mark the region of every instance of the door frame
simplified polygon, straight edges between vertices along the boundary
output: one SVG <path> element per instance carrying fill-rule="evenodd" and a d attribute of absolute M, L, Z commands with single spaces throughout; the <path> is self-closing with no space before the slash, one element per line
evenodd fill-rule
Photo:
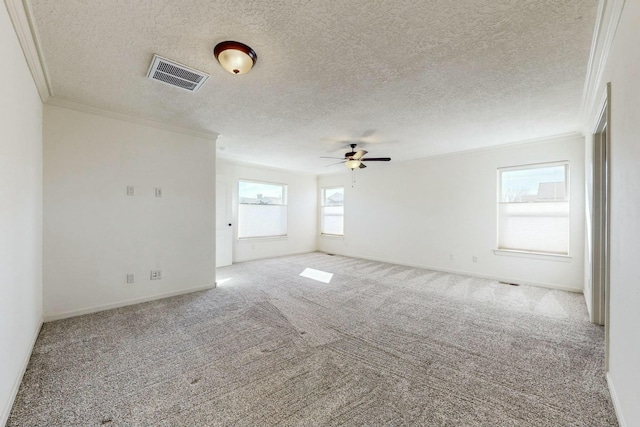
<path fill-rule="evenodd" d="M 609 335 L 610 301 L 610 209 L 611 131 L 611 84 L 608 82 L 606 98 L 593 133 L 593 185 L 592 238 L 591 253 L 592 257 L 591 282 L 591 322 L 605 326 L 605 371 L 608 371 L 609 363 Z"/>

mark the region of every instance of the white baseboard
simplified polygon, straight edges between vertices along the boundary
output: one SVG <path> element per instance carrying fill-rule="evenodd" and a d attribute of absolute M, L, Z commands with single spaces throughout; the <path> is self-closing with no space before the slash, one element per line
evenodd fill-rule
<path fill-rule="evenodd" d="M 43 324 L 43 320 L 41 319 L 32 337 L 28 352 L 24 356 L 19 373 L 15 379 L 11 389 L 10 399 L 5 405 L 0 416 L 0 426 L 5 426 L 8 420 L 12 408 L 16 398 L 26 370 L 37 339 Z"/>
<path fill-rule="evenodd" d="M 203 286 L 179 290 L 166 293 L 152 295 L 145 297 L 122 301 L 76 310 L 56 314 L 46 315 L 44 318 L 44 322 L 48 322 L 97 312 L 122 307 L 170 297 L 205 290 L 216 288 L 216 284 L 214 283 Z"/>
<path fill-rule="evenodd" d="M 456 274 L 493 280 L 509 283 L 546 288 L 550 289 L 559 290 L 576 293 L 582 293 L 584 289 L 565 286 L 552 283 L 530 281 L 514 278 L 503 277 L 467 271 L 462 270 L 448 269 L 426 265 L 415 264 L 392 260 L 375 258 L 336 252 L 330 252 L 337 255 L 366 260 L 393 264 L 430 270 L 447 273 Z M 320 251 L 318 252 L 329 253 L 325 251 Z"/>
<path fill-rule="evenodd" d="M 612 401 L 616 415 L 618 419 L 618 423 L 620 427 L 626 427 L 627 425 L 624 419 L 621 407 L 620 406 L 616 391 L 614 386 L 612 378 L 609 372 L 607 372 L 606 377 Z"/>

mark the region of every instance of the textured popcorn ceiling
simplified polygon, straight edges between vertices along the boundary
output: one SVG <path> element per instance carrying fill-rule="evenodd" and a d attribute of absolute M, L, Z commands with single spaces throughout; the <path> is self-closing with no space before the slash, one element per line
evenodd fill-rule
<path fill-rule="evenodd" d="M 54 96 L 110 110 L 150 118 L 198 130 L 219 132 L 219 157 L 319 173 L 340 171 L 340 166 L 325 168 L 331 161 L 317 158 L 345 153 L 349 140 L 356 140 L 374 156 L 389 156 L 398 161 L 507 143 L 579 130 L 578 119 L 597 4 L 597 0 L 352 0 L 348 1 L 136 0 L 30 0 Z M 145 78 L 154 53 L 211 74 L 211 79 L 194 95 Z M 228 39 L 242 41 L 255 49 L 259 60 L 252 71 L 239 77 L 223 71 L 211 53 L 216 43 Z"/>

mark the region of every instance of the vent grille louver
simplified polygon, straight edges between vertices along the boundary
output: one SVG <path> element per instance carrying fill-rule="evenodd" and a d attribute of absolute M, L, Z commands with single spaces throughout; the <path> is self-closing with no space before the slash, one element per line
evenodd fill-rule
<path fill-rule="evenodd" d="M 183 88 L 188 90 L 193 91 L 197 84 L 192 82 L 186 81 L 179 78 L 174 77 L 168 74 L 157 71 L 153 75 L 152 79 L 158 80 L 163 82 L 169 84 Z"/>
<path fill-rule="evenodd" d="M 148 78 L 192 92 L 197 92 L 210 76 L 205 73 L 177 63 L 154 54 L 147 76 Z"/>

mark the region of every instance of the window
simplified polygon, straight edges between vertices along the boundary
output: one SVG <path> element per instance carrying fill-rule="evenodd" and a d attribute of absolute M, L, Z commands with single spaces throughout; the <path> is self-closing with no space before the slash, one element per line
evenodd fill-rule
<path fill-rule="evenodd" d="M 286 185 L 270 183 L 253 182 L 239 180 L 238 238 L 275 237 L 287 235 L 287 214 Z"/>
<path fill-rule="evenodd" d="M 498 169 L 498 249 L 565 255 L 569 254 L 569 162 L 560 162 Z"/>
<path fill-rule="evenodd" d="M 344 187 L 336 187 L 334 188 L 323 188 L 321 191 L 321 234 L 330 235 L 344 235 L 343 222 L 344 224 Z"/>

